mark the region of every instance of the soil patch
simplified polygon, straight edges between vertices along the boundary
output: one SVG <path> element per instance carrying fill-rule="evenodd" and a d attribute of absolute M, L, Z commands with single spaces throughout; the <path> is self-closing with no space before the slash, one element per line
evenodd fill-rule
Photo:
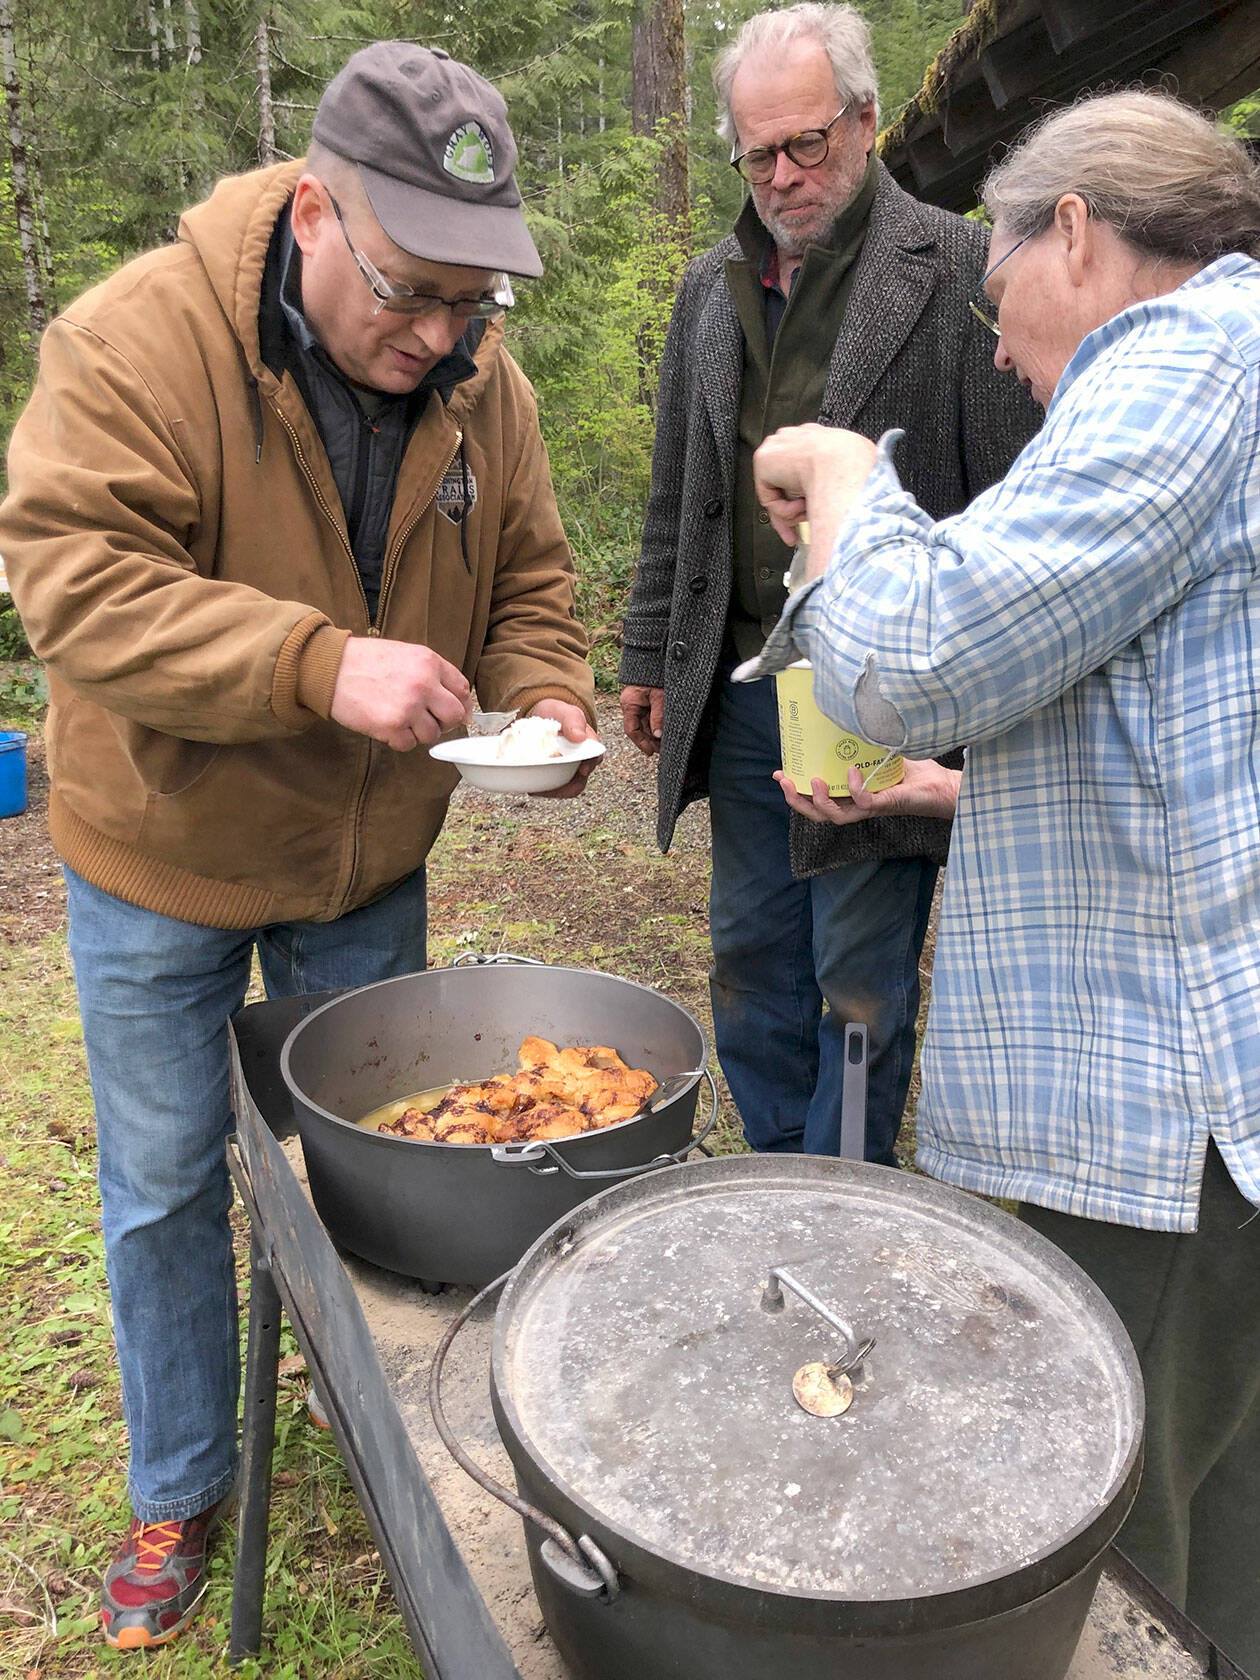
<path fill-rule="evenodd" d="M 25 814 L 0 820 L 0 944 L 35 944 L 64 922 L 65 889 L 57 859 L 48 840 L 47 825 L 48 783 L 44 742 L 38 725 L 27 729 L 28 805 Z"/>

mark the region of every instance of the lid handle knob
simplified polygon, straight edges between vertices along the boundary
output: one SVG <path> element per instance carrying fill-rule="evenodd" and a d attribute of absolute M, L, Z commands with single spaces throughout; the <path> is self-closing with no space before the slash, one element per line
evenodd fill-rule
<path fill-rule="evenodd" d="M 876 1344 L 874 1338 L 859 1339 L 849 1323 L 822 1302 L 783 1266 L 772 1266 L 761 1297 L 762 1310 L 772 1313 L 782 1312 L 785 1305 L 783 1287 L 788 1288 L 838 1332 L 844 1341 L 844 1354 L 840 1360 L 821 1368 L 829 1384 L 840 1387 L 840 1379 L 845 1379 L 844 1387 L 848 1396 L 842 1409 L 847 1409 L 853 1386 L 862 1380 L 862 1364 Z M 794 1387 L 800 1402 L 799 1385 Z"/>

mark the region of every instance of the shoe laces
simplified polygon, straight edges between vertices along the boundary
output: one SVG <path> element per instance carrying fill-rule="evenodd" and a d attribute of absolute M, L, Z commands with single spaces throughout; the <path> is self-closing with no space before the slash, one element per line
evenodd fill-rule
<path fill-rule="evenodd" d="M 134 1537 L 137 1555 L 136 1570 L 156 1573 L 162 1570 L 171 1554 L 180 1542 L 183 1524 L 178 1521 L 151 1523 L 138 1521 Z"/>

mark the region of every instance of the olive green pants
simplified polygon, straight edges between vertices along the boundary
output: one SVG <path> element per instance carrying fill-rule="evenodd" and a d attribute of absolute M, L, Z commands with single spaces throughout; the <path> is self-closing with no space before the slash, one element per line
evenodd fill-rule
<path fill-rule="evenodd" d="M 1136 1347 L 1146 1388 L 1147 1420 L 1144 1473 L 1135 1505 L 1116 1542 L 1120 1549 L 1244 1671 L 1260 1680 L 1260 1213 L 1238 1193 L 1214 1144 L 1209 1146 L 1197 1232 L 1190 1234 L 1154 1232 L 1069 1216 L 1024 1204 L 1019 1215 L 1071 1257 L 1101 1288 L 1124 1323 Z"/>

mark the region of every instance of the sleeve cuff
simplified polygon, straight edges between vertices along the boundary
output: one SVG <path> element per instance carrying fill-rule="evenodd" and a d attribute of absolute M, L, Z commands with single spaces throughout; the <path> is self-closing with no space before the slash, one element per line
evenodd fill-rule
<path fill-rule="evenodd" d="M 798 643 L 794 635 L 796 616 L 823 580 L 820 576 L 811 580 L 789 597 L 777 622 L 759 653 L 752 658 L 736 666 L 731 673 L 731 680 L 740 683 L 749 682 L 774 675 L 808 657 L 807 653 Z"/>
<path fill-rule="evenodd" d="M 295 628 L 282 654 L 295 644 L 292 689 L 292 704 L 295 728 L 309 725 L 312 714 L 327 719 L 331 714 L 332 702 L 342 655 L 352 632 L 334 626 L 321 616 L 313 623 L 307 621 Z M 274 702 L 278 715 L 284 716 L 278 703 Z"/>
<path fill-rule="evenodd" d="M 618 681 L 622 687 L 631 685 L 664 689 L 665 684 L 663 655 L 658 651 L 641 652 L 637 649 L 623 646 L 618 672 Z"/>

